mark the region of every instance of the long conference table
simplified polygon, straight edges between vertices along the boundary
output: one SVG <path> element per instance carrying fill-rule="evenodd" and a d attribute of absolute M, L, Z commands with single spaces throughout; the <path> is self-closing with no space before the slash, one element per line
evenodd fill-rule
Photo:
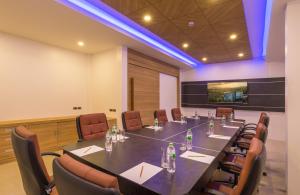
<path fill-rule="evenodd" d="M 236 121 L 226 122 L 225 126 L 221 125 L 221 120 L 215 120 L 214 134 L 228 136 L 229 139 L 221 139 L 211 138 L 207 136 L 208 126 L 208 121 L 207 117 L 201 117 L 198 119 L 188 118 L 186 124 L 182 124 L 177 122 L 169 122 L 164 125 L 162 129 L 157 131 L 152 129 L 146 128 L 125 133 L 128 138 L 123 142 L 114 143 L 112 152 L 108 152 L 104 150 L 83 156 L 78 156 L 71 152 L 81 148 L 95 145 L 105 149 L 105 138 L 81 142 L 64 147 L 64 152 L 70 155 L 81 162 L 90 166 L 96 169 L 118 177 L 120 190 L 124 194 L 161 194 L 165 195 L 170 194 L 174 195 L 189 194 L 192 190 L 200 191 L 206 185 L 220 161 L 225 156 L 224 151 L 235 139 L 243 125 L 240 121 Z M 137 183 L 120 175 L 130 169 L 143 162 L 160 167 L 162 154 L 161 147 L 166 149 L 170 141 L 174 143 L 177 155 L 176 160 L 176 172 L 172 174 L 168 173 L 166 169 L 162 170 L 142 184 Z M 203 154 L 215 157 L 210 164 L 180 157 L 181 154 L 185 152 L 180 150 L 181 143 L 185 143 L 186 132 L 188 128 L 192 129 L 193 136 L 192 145 L 192 151 Z"/>

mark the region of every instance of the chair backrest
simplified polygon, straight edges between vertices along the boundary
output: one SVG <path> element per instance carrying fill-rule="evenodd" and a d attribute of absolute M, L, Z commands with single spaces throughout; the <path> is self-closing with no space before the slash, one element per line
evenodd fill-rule
<path fill-rule="evenodd" d="M 46 195 L 46 186 L 48 186 L 50 182 L 50 178 L 47 171 L 43 160 L 40 155 L 40 150 L 36 134 L 32 133 L 23 126 L 20 126 L 12 131 L 11 136 L 12 144 L 18 165 L 21 176 L 24 189 L 27 195 Z"/>
<path fill-rule="evenodd" d="M 103 113 L 94 113 L 96 114 L 92 114 L 80 115 L 80 116 L 76 118 L 76 121 L 77 131 L 79 139 L 85 140 L 89 140 L 91 139 L 104 137 L 106 133 L 109 128 L 107 121 L 106 115 Z"/>
<path fill-rule="evenodd" d="M 269 125 L 270 119 L 268 115 L 264 112 L 262 112 L 260 116 L 258 124 L 259 123 L 263 123 L 267 128 Z"/>
<path fill-rule="evenodd" d="M 127 131 L 129 131 L 141 129 L 143 128 L 143 126 L 140 114 L 138 111 L 127 111 L 122 113 L 122 118 L 123 128 Z"/>
<path fill-rule="evenodd" d="M 256 190 L 259 184 L 265 163 L 266 157 L 266 152 L 264 144 L 262 141 L 254 137 L 251 141 L 250 147 L 245 160 L 245 163 L 241 172 L 238 183 L 234 188 L 233 191 L 233 195 L 249 195 L 253 194 Z"/>
<path fill-rule="evenodd" d="M 171 111 L 172 117 L 174 121 L 180 121 L 181 120 L 181 116 L 182 116 L 180 108 L 173 108 Z"/>
<path fill-rule="evenodd" d="M 158 119 L 158 123 L 160 124 L 164 124 L 164 123 L 168 122 L 167 113 L 166 115 L 166 110 L 157 110 L 155 111 L 154 112 L 154 118 L 157 118 Z"/>
<path fill-rule="evenodd" d="M 65 154 L 59 158 L 56 158 L 53 162 L 53 173 L 57 191 L 59 195 L 81 195 L 85 194 L 90 195 L 120 195 L 119 187 L 117 178 L 97 170 L 82 163 L 76 160 Z"/>
<path fill-rule="evenodd" d="M 256 130 L 255 137 L 260 140 L 264 143 L 265 143 L 268 135 L 268 129 L 263 123 L 259 123 L 257 126 Z"/>
<path fill-rule="evenodd" d="M 234 110 L 235 109 L 231 108 L 218 107 L 216 110 L 216 117 L 220 117 L 225 116 L 227 118 L 229 118 L 231 114 L 234 114 Z"/>

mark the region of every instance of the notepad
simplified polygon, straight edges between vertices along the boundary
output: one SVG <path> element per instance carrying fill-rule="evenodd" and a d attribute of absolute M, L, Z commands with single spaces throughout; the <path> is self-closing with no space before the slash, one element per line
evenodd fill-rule
<path fill-rule="evenodd" d="M 145 128 L 156 130 L 154 131 L 161 130 L 163 129 L 163 127 L 158 127 L 160 126 L 156 127 L 152 126 L 148 126 Z"/>
<path fill-rule="evenodd" d="M 209 138 L 213 138 L 226 140 L 230 140 L 232 138 L 229 136 L 227 136 L 214 134 L 213 135 L 209 135 Z"/>
<path fill-rule="evenodd" d="M 225 128 L 231 128 L 238 129 L 240 127 L 236 126 L 224 125 L 222 126 Z"/>
<path fill-rule="evenodd" d="M 126 178 L 139 184 L 142 184 L 154 176 L 161 171 L 162 171 L 162 168 L 145 162 L 142 162 L 134 167 L 120 174 L 121 176 Z"/>
<path fill-rule="evenodd" d="M 90 154 L 104 150 L 104 148 L 99 147 L 95 145 L 90 146 L 79 149 L 77 149 L 70 152 L 80 157 Z"/>
<path fill-rule="evenodd" d="M 185 158 L 187 159 L 196 161 L 208 164 L 211 164 L 215 157 L 213 156 L 200 153 L 189 151 L 188 151 L 184 152 L 184 153 L 180 155 L 180 157 Z"/>

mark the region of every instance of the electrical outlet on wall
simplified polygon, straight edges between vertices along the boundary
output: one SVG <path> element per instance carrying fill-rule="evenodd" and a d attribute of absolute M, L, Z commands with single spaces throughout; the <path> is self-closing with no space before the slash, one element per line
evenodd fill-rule
<path fill-rule="evenodd" d="M 78 108 L 74 106 L 73 109 L 73 110 L 77 110 Z"/>
<path fill-rule="evenodd" d="M 109 109 L 110 112 L 116 112 L 116 109 L 111 109 L 113 108 Z"/>

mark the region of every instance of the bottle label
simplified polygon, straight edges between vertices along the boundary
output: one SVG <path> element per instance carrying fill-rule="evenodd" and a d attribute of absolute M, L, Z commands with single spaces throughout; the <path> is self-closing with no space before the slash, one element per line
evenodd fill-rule
<path fill-rule="evenodd" d="M 191 136 L 186 136 L 186 139 L 190 141 L 192 140 L 192 136 L 190 135 Z"/>

